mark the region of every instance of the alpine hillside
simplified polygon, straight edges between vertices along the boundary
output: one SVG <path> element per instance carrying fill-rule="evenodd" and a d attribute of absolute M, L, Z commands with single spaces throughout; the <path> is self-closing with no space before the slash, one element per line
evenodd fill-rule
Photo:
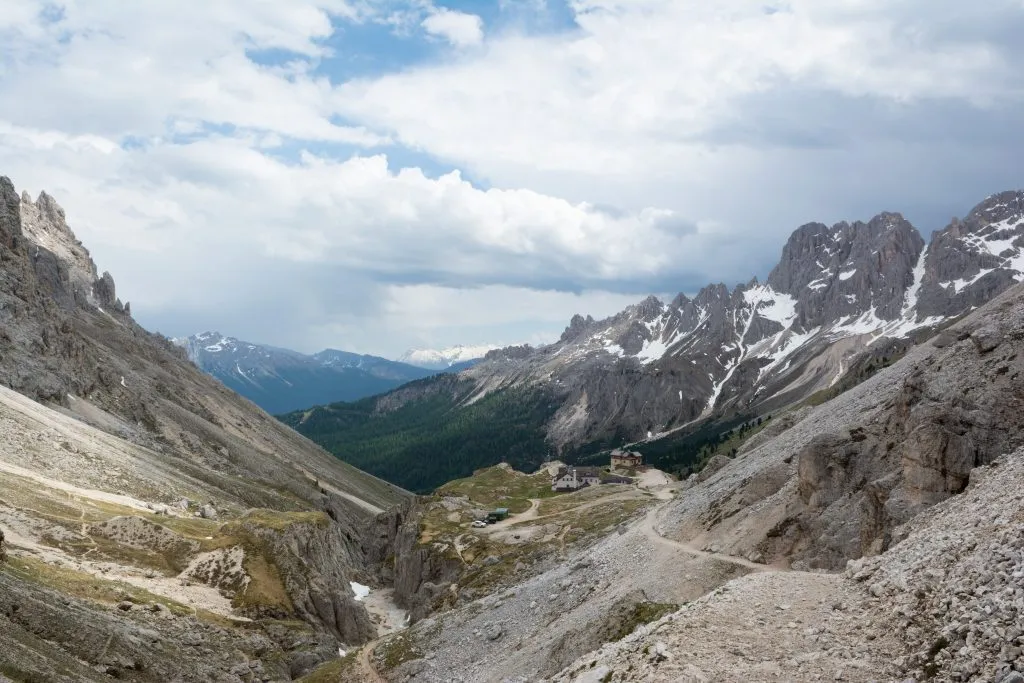
<path fill-rule="evenodd" d="M 535 444 L 539 432 L 545 445 L 523 452 L 521 440 L 508 450 L 503 443 L 477 455 L 472 467 L 504 461 L 527 469 L 555 455 L 572 460 L 609 447 L 645 440 L 656 451 L 660 440 L 682 438 L 704 428 L 715 438 L 731 427 L 827 391 L 836 392 L 899 357 L 913 343 L 991 299 L 1024 276 L 1024 191 L 994 194 L 925 240 L 919 231 L 898 213 L 883 212 L 866 222 L 811 223 L 798 228 L 783 247 L 780 260 L 763 283 L 755 279 L 735 287 L 712 283 L 693 296 L 681 294 L 667 303 L 651 297 L 604 321 L 575 315 L 557 343 L 539 348 L 513 347 L 489 352 L 482 362 L 452 378 L 425 380 L 356 406 L 339 404 L 285 416 L 287 422 L 345 459 L 388 477 L 375 463 L 387 461 L 389 470 L 407 472 L 395 480 L 414 488 L 468 474 L 469 462 L 455 462 L 436 440 L 439 432 L 473 438 L 487 426 L 470 417 L 482 406 L 523 402 L 550 407 L 551 411 L 521 411 L 515 430 Z M 667 447 L 658 465 L 679 469 L 693 464 L 697 452 Z M 420 437 L 404 428 L 431 410 L 440 427 Z"/>
<path fill-rule="evenodd" d="M 172 341 L 186 349 L 189 358 L 201 369 L 221 381 L 224 385 L 273 414 L 339 401 L 351 401 L 385 392 L 413 380 L 433 375 L 436 371 L 374 356 L 329 349 L 310 355 L 290 350 L 247 342 L 215 332 L 206 332 Z"/>
<path fill-rule="evenodd" d="M 352 581 L 377 589 L 392 583 L 395 570 L 416 579 L 420 560 L 395 549 L 392 537 L 370 532 L 373 522 L 393 523 L 413 501 L 405 491 L 343 463 L 197 369 L 170 340 L 141 328 L 117 295 L 111 274 L 99 275 L 91 257 L 67 225 L 63 211 L 49 194 L 19 196 L 10 180 L 0 176 L 0 645 L 0 680 L 91 681 L 118 679 L 139 681 L 290 680 L 337 656 L 339 649 L 377 638 L 380 625 L 353 592 Z M 391 559 L 385 570 L 376 558 Z"/>

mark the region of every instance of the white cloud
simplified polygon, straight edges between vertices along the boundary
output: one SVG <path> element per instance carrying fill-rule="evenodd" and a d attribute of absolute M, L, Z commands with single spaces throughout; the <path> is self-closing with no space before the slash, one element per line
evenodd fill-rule
<path fill-rule="evenodd" d="M 965 4 L 951 0 L 788 0 L 774 14 L 744 0 L 572 0 L 576 28 L 527 36 L 520 14 L 544 8 L 534 0 L 503 5 L 517 23 L 484 27 L 479 17 L 436 7 L 426 0 L 220 1 L 189 6 L 167 0 L 143 2 L 10 0 L 0 18 L 0 167 L 20 187 L 56 194 L 78 233 L 145 321 L 177 334 L 205 327 L 292 346 L 391 347 L 532 339 L 531 330 L 558 332 L 571 312 L 610 313 L 645 289 L 690 291 L 707 281 L 746 279 L 769 262 L 792 227 L 804 221 L 866 217 L 877 210 L 939 205 L 945 216 L 1019 180 L 1019 110 L 1024 84 L 1021 51 L 1003 38 L 1024 23 L 1018 0 Z M 342 84 L 323 75 L 346 48 L 345 34 L 372 20 L 399 32 L 422 30 L 468 50 L 441 50 L 444 59 Z M 465 171 L 440 175 L 394 164 L 411 152 Z"/>
<path fill-rule="evenodd" d="M 490 175 L 512 166 L 565 172 L 628 175 L 677 168 L 706 149 L 700 137 L 724 122 L 750 116 L 742 107 L 743 98 L 795 85 L 821 89 L 850 97 L 875 97 L 894 102 L 949 97 L 980 103 L 1022 96 L 1020 65 L 985 36 L 998 31 L 1003 15 L 1020 10 L 1008 0 L 966 7 L 958 1 L 790 0 L 781 12 L 767 13 L 763 4 L 740 0 L 575 0 L 577 31 L 534 37 L 506 35 L 489 42 L 485 51 L 452 63 L 413 69 L 345 85 L 343 108 L 355 118 L 395 135 L 402 141 Z M 947 33 L 943 10 L 955 10 L 962 21 L 982 22 L 989 32 L 961 37 Z"/>
<path fill-rule="evenodd" d="M 467 47 L 479 45 L 483 40 L 483 20 L 476 15 L 443 8 L 435 8 L 422 22 L 422 26 L 427 33 L 444 39 L 456 47 Z"/>
<path fill-rule="evenodd" d="M 112 245 L 121 243 L 123 233 L 148 234 L 158 249 L 181 239 L 243 241 L 248 249 L 260 248 L 267 257 L 293 262 L 326 264 L 366 273 L 386 281 L 455 283 L 466 287 L 502 282 L 540 286 L 569 283 L 597 285 L 667 276 L 694 265 L 677 257 L 684 250 L 696 254 L 717 235 L 712 226 L 697 227 L 682 223 L 669 211 L 649 209 L 624 215 L 526 190 L 480 190 L 453 172 L 434 179 L 416 168 L 390 169 L 385 156 L 357 157 L 340 162 L 306 152 L 298 165 L 270 157 L 246 138 L 207 138 L 184 145 L 161 144 L 138 150 L 123 150 L 100 138 L 63 136 L 0 125 L 0 150 L 9 161 L 29 165 L 51 158 L 50 169 L 76 155 L 72 170 L 98 169 L 96 179 L 83 178 L 67 191 L 75 195 L 89 193 L 93 205 L 78 220 L 91 225 L 98 211 L 123 210 L 127 203 L 138 201 L 131 215 L 107 218 L 115 225 L 100 226 Z M 147 194 L 175 209 L 145 221 L 152 208 L 140 199 Z M 147 230 L 154 223 L 165 227 Z"/>
<path fill-rule="evenodd" d="M 125 136 L 164 136 L 182 120 L 200 129 L 205 125 L 267 130 L 294 138 L 372 146 L 387 142 L 361 127 L 336 123 L 333 88 L 326 78 L 314 76 L 312 71 L 325 52 L 321 41 L 333 33 L 332 17 L 357 15 L 355 10 L 340 0 L 299 0 L 295 2 L 215 2 L 183 10 L 180 3 L 164 0 L 126 4 L 107 0 L 65 3 L 59 20 L 43 18 L 44 3 L 36 2 L 35 22 L 18 22 L 4 49 L 4 59 L 13 65 L 2 73 L 0 108 L 9 123 L 74 133 L 92 133 L 120 139 Z M 297 56 L 291 63 L 279 66 L 260 65 L 248 57 L 249 50 L 284 50 Z"/>

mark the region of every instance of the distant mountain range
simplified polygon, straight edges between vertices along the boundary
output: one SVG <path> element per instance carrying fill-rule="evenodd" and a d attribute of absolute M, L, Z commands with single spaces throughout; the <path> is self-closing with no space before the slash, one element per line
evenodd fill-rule
<path fill-rule="evenodd" d="M 439 350 L 429 349 L 413 349 L 408 351 L 400 357 L 397 361 L 419 367 L 438 370 L 448 369 L 455 370 L 466 369 L 480 360 L 489 352 L 502 348 L 497 345 L 481 345 L 469 346 L 458 345 Z"/>
<path fill-rule="evenodd" d="M 351 401 L 388 391 L 408 382 L 436 374 L 439 370 L 416 366 L 379 357 L 331 349 L 308 355 L 291 350 L 248 342 L 216 332 L 206 332 L 173 341 L 185 348 L 190 359 L 202 370 L 218 379 L 226 386 L 273 414 L 341 401 Z"/>
<path fill-rule="evenodd" d="M 883 212 L 867 222 L 809 223 L 797 229 L 783 247 L 780 260 L 763 284 L 755 279 L 732 288 L 712 283 L 692 297 L 680 294 L 669 303 L 650 297 L 605 320 L 575 315 L 558 342 L 538 348 L 514 347 L 489 352 L 483 361 L 456 376 L 424 380 L 372 401 L 326 407 L 283 419 L 345 460 L 418 491 L 503 461 L 528 470 L 552 455 L 578 461 L 613 446 L 645 440 L 642 450 L 661 467 L 681 470 L 695 464 L 698 442 L 683 447 L 679 439 L 715 439 L 736 425 L 804 401 L 842 391 L 905 353 L 908 347 L 980 306 L 1024 278 L 1024 190 L 995 194 L 926 239 L 898 213 Z"/>

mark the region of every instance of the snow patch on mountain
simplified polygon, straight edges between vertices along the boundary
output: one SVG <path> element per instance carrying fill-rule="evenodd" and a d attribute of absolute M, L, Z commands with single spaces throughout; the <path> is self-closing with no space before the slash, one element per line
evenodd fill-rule
<path fill-rule="evenodd" d="M 744 299 L 760 317 L 779 323 L 785 328 L 789 327 L 796 318 L 796 301 L 791 295 L 776 292 L 769 286 L 758 285 L 746 290 L 743 294 Z M 747 327 L 749 328 L 751 321 L 748 320 Z"/>
<path fill-rule="evenodd" d="M 967 235 L 962 239 L 969 247 L 981 253 L 987 253 L 1003 260 L 1000 267 L 1017 272 L 1017 276 L 1024 275 L 1024 230 L 1024 218 L 1017 216 L 991 224 L 985 231 L 986 235 L 974 234 Z"/>
<path fill-rule="evenodd" d="M 397 361 L 420 367 L 431 369 L 440 369 L 447 368 L 459 363 L 481 359 L 490 351 L 503 348 L 499 345 L 486 344 L 473 346 L 465 345 L 458 345 L 443 349 L 411 349 L 401 356 Z"/>

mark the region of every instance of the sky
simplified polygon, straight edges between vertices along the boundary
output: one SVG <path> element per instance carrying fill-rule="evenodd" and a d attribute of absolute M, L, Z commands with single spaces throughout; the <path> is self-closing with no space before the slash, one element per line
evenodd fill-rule
<path fill-rule="evenodd" d="M 667 296 L 767 276 L 790 232 L 803 223 L 867 219 L 884 210 L 901 211 L 927 236 L 992 193 L 1024 185 L 1024 0 L 450 0 L 146 0 L 5 0 L 0 17 L 0 173 L 33 195 L 46 189 L 65 209 L 71 226 L 145 327 L 176 337 L 207 330 L 308 352 L 330 347 L 394 357 L 413 347 L 553 341 L 574 313 L 608 316 L 651 293 Z"/>

